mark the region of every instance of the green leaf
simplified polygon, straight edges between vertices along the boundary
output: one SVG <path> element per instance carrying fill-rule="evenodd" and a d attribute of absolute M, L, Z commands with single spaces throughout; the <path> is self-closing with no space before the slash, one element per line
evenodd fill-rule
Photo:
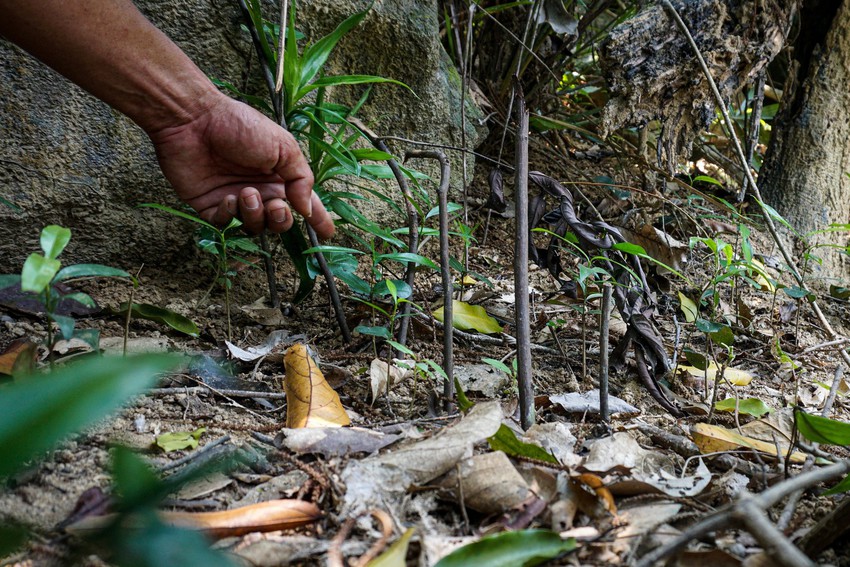
<path fill-rule="evenodd" d="M 796 409 L 794 413 L 797 426 L 801 434 L 811 441 L 816 443 L 846 446 L 850 445 L 850 423 L 844 422 L 810 414 Z"/>
<path fill-rule="evenodd" d="M 199 336 L 199 328 L 194 322 L 186 317 L 168 309 L 153 305 L 144 303 L 133 303 L 131 317 L 138 319 L 144 319 L 166 325 L 177 331 L 193 337 Z M 126 316 L 128 307 L 126 302 L 120 305 L 113 313 Z"/>
<path fill-rule="evenodd" d="M 750 398 L 737 400 L 734 397 L 719 401 L 715 404 L 715 408 L 719 411 L 734 412 L 737 404 L 738 413 L 759 417 L 763 415 L 774 411 L 771 407 L 767 406 L 761 399 L 755 398 Z"/>
<path fill-rule="evenodd" d="M 696 328 L 702 332 L 709 334 L 717 332 L 721 330 L 724 325 L 704 319 L 698 318 L 695 322 Z"/>
<path fill-rule="evenodd" d="M 406 530 L 399 539 L 395 542 L 383 553 L 368 563 L 366 567 L 406 567 L 407 564 L 406 559 L 410 540 L 416 530 L 415 526 Z"/>
<path fill-rule="evenodd" d="M 699 310 L 694 302 L 680 291 L 678 294 L 680 301 L 680 308 L 687 322 L 691 323 L 696 321 L 699 314 Z"/>
<path fill-rule="evenodd" d="M 305 254 L 313 254 L 319 252 L 324 254 L 335 253 L 360 254 L 364 254 L 364 252 L 353 248 L 329 245 L 321 245 L 309 248 L 304 251 Z"/>
<path fill-rule="evenodd" d="M 299 304 L 311 294 L 315 285 L 315 280 L 311 275 L 307 264 L 309 256 L 304 251 L 308 249 L 308 245 L 304 235 L 298 227 L 294 227 L 290 230 L 280 234 L 280 239 L 299 276 L 299 286 L 292 300 L 293 303 Z"/>
<path fill-rule="evenodd" d="M 457 400 L 458 406 L 461 412 L 465 412 L 470 409 L 474 405 L 469 399 L 466 395 L 459 380 L 456 376 L 454 379 L 455 389 Z"/>
<path fill-rule="evenodd" d="M 520 530 L 503 532 L 484 537 L 477 541 L 459 548 L 440 560 L 434 567 L 528 567 L 539 565 L 564 553 L 572 551 L 577 547 L 574 538 L 562 539 L 558 533 L 547 530 Z"/>
<path fill-rule="evenodd" d="M 154 203 L 144 203 L 137 206 L 145 208 L 151 208 L 163 211 L 175 216 L 194 222 L 213 230 L 217 234 L 221 234 L 218 228 L 198 217 L 169 207 Z"/>
<path fill-rule="evenodd" d="M 37 293 L 43 292 L 50 284 L 53 278 L 57 273 L 62 265 L 59 260 L 47 258 L 37 253 L 32 253 L 26 260 L 22 269 L 21 278 L 21 290 Z"/>
<path fill-rule="evenodd" d="M 369 326 L 359 325 L 353 330 L 364 335 L 373 336 L 386 339 L 390 339 L 392 336 L 388 328 L 380 326 Z"/>
<path fill-rule="evenodd" d="M 177 450 L 192 449 L 196 449 L 199 444 L 199 440 L 202 434 L 207 430 L 204 426 L 191 432 L 185 432 L 181 431 L 165 433 L 156 438 L 155 444 L 165 452 L 169 452 Z"/>
<path fill-rule="evenodd" d="M 52 447 L 59 441 L 103 418 L 132 396 L 137 395 L 155 383 L 157 374 L 177 364 L 176 358 L 157 356 L 120 358 L 94 358 L 56 370 L 47 375 L 40 375 L 22 379 L 0 390 L 0 434 L 0 477 L 4 477 L 16 471 L 21 465 Z"/>
<path fill-rule="evenodd" d="M 55 260 L 61 253 L 70 241 L 71 235 L 71 230 L 57 225 L 49 225 L 42 230 L 40 241 L 41 247 L 48 259 Z"/>
<path fill-rule="evenodd" d="M 785 294 L 794 299 L 798 299 L 807 298 L 811 301 L 811 300 L 815 299 L 815 296 L 805 289 L 795 286 L 789 287 L 783 287 L 782 289 Z"/>
<path fill-rule="evenodd" d="M 28 538 L 28 530 L 24 527 L 16 524 L 6 525 L 0 524 L 0 557 L 6 557 L 23 546 L 26 542 Z"/>
<path fill-rule="evenodd" d="M 647 255 L 646 250 L 639 245 L 627 242 L 622 242 L 620 243 L 615 243 L 612 247 L 612 249 L 618 250 L 628 254 L 643 256 Z"/>
<path fill-rule="evenodd" d="M 403 87 L 413 92 L 407 84 L 396 80 L 378 76 L 366 75 L 340 75 L 336 76 L 328 76 L 322 77 L 309 84 L 304 85 L 296 92 L 295 97 L 297 101 L 313 90 L 325 87 L 343 85 L 351 85 L 373 83 L 392 83 Z"/>
<path fill-rule="evenodd" d="M 397 298 L 406 299 L 410 298 L 412 295 L 412 288 L 408 285 L 406 281 L 400 280 L 395 280 L 383 279 L 376 283 L 372 290 L 373 295 L 380 297 L 390 296 L 394 298 L 394 302 L 397 302 Z M 394 290 L 390 289 L 390 285 L 394 286 Z"/>
<path fill-rule="evenodd" d="M 96 309 L 97 305 L 93 298 L 91 298 L 88 294 L 81 292 L 72 292 L 62 296 L 62 301 L 74 301 L 83 305 L 88 308 L 92 309 Z"/>
<path fill-rule="evenodd" d="M 55 281 L 59 282 L 76 278 L 132 278 L 132 276 L 123 270 L 100 264 L 75 264 L 72 266 L 66 266 L 60 270 L 56 277 Z"/>
<path fill-rule="evenodd" d="M 50 320 L 56 322 L 59 327 L 60 333 L 64 340 L 69 340 L 73 337 L 75 324 L 76 322 L 74 318 L 69 316 L 59 315 L 54 313 L 49 315 Z"/>
<path fill-rule="evenodd" d="M 485 363 L 498 370 L 503 372 L 508 375 L 512 375 L 512 372 L 510 368 L 500 360 L 491 358 L 485 358 L 480 359 Z"/>
<path fill-rule="evenodd" d="M 839 494 L 850 491 L 850 474 L 841 481 L 833 487 L 826 491 L 821 495 L 828 496 L 832 495 Z"/>
<path fill-rule="evenodd" d="M 489 438 L 488 441 L 491 449 L 495 451 L 502 451 L 510 456 L 519 457 L 525 457 L 552 463 L 559 464 L 557 459 L 547 451 L 537 445 L 524 442 L 518 439 L 512 430 L 503 424 L 500 427 L 496 434 Z"/>
<path fill-rule="evenodd" d="M 301 67 L 298 87 L 299 91 L 312 80 L 324 65 L 332 51 L 342 37 L 361 22 L 372 7 L 372 2 L 366 9 L 351 16 L 338 25 L 333 32 L 322 38 L 306 49 L 301 59 Z"/>
<path fill-rule="evenodd" d="M 700 175 L 693 178 L 692 182 L 694 183 L 699 182 L 703 182 L 716 185 L 721 187 L 724 185 L 721 182 L 712 177 L 704 175 Z"/>
<path fill-rule="evenodd" d="M 21 276 L 16 274 L 2 274 L 0 277 L 0 289 L 4 289 L 12 286 L 19 285 L 21 281 Z"/>
<path fill-rule="evenodd" d="M 421 255 L 408 252 L 397 252 L 395 253 L 391 253 L 378 255 L 375 259 L 379 262 L 386 260 L 391 260 L 407 264 L 408 263 L 412 263 L 419 266 L 425 266 L 436 270 L 440 268 L 433 261 Z"/>
<path fill-rule="evenodd" d="M 721 325 L 720 329 L 714 332 L 709 333 L 710 339 L 716 344 L 721 344 L 727 346 L 732 346 L 734 343 L 734 334 L 730 327 L 725 325 Z"/>
<path fill-rule="evenodd" d="M 696 352 L 688 348 L 684 348 L 683 352 L 688 362 L 694 367 L 700 370 L 705 371 L 708 367 L 708 362 L 706 358 L 703 354 Z"/>
<path fill-rule="evenodd" d="M 502 332 L 502 327 L 494 318 L 487 314 L 483 307 L 471 305 L 457 300 L 453 300 L 453 326 L 458 329 L 463 330 L 469 330 L 473 329 L 482 333 L 497 333 Z M 433 315 L 438 321 L 443 322 L 444 312 L 444 308 L 442 307 L 434 311 Z"/>

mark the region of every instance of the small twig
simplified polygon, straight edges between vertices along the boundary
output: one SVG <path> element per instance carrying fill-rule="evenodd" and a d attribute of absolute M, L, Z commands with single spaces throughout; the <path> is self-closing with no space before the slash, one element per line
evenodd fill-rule
<path fill-rule="evenodd" d="M 702 70 L 710 86 L 718 106 L 722 114 L 737 155 L 754 196 L 760 204 L 759 208 L 769 232 L 798 286 L 808 293 L 810 291 L 797 265 L 779 236 L 777 229 L 772 217 L 763 205 L 764 201 L 744 155 L 740 142 L 735 132 L 724 101 L 697 45 L 685 24 L 669 0 L 661 0 L 663 4 L 687 39 L 695 54 Z M 808 302 L 830 339 L 837 339 L 841 338 L 832 327 L 816 300 Z M 842 349 L 838 351 L 846 363 L 850 367 L 850 353 Z"/>
<path fill-rule="evenodd" d="M 599 404 L 601 421 L 604 427 L 610 432 L 609 399 L 609 331 L 611 307 L 612 289 L 611 283 L 607 282 L 602 287 L 603 294 L 601 306 L 600 329 L 600 369 L 599 384 L 600 400 Z"/>
<path fill-rule="evenodd" d="M 260 243 L 263 253 L 263 258 L 267 279 L 271 304 L 273 308 L 280 308 L 280 301 L 277 289 L 275 266 L 271 254 L 269 242 L 265 231 L 260 234 Z"/>
<path fill-rule="evenodd" d="M 735 516 L 757 540 L 761 545 L 765 553 L 774 560 L 776 564 L 786 567 L 807 567 L 816 565 L 802 551 L 792 544 L 778 528 L 766 516 L 765 512 L 755 504 L 750 497 L 744 497 L 735 508 Z"/>
<path fill-rule="evenodd" d="M 828 418 L 835 401 L 840 384 L 841 384 L 844 372 L 844 365 L 840 363 L 835 372 L 833 382 L 830 389 L 829 394 L 822 410 L 821 415 Z"/>
<path fill-rule="evenodd" d="M 809 347 L 800 352 L 798 356 L 802 356 L 820 350 L 834 347 L 839 346 L 843 346 L 850 343 L 850 339 L 846 338 L 839 338 L 834 340 L 833 340 Z"/>
<path fill-rule="evenodd" d="M 396 141 L 421 146 L 430 147 L 467 153 L 476 157 L 512 171 L 514 166 L 491 157 L 462 147 L 410 139 L 402 137 L 392 136 L 382 136 L 381 139 L 387 141 Z"/>
<path fill-rule="evenodd" d="M 266 392 L 246 390 L 218 389 L 213 389 L 206 385 L 202 386 L 161 388 L 153 388 L 146 391 L 145 395 L 164 395 L 191 394 L 207 392 L 212 392 L 227 397 L 237 397 L 271 399 L 285 399 L 286 394 L 282 392 Z"/>
<path fill-rule="evenodd" d="M 460 463 L 456 463 L 455 469 L 457 482 L 458 498 L 458 502 L 463 520 L 464 532 L 467 534 L 471 532 L 469 519 L 465 504 L 465 499 L 463 487 L 463 480 L 461 472 L 461 467 Z"/>
<path fill-rule="evenodd" d="M 438 160 L 441 166 L 441 177 L 438 191 L 439 205 L 440 259 L 444 301 L 444 313 L 443 368 L 447 377 L 444 384 L 445 410 L 451 412 L 454 396 L 453 347 L 453 285 L 449 257 L 448 195 L 450 176 L 450 168 L 449 163 L 444 153 L 439 151 L 408 151 L 405 158 L 426 158 Z"/>
<path fill-rule="evenodd" d="M 759 132 L 764 98 L 764 92 L 766 73 L 764 69 L 758 75 L 754 89 L 754 98 L 751 109 L 751 114 L 749 128 L 749 135 L 747 143 L 747 153 L 746 158 L 748 167 L 752 162 L 754 151 L 758 143 Z M 748 180 L 745 176 L 738 197 L 738 202 L 741 203 L 745 200 L 748 186 Z"/>
<path fill-rule="evenodd" d="M 193 451 L 181 458 L 171 462 L 159 468 L 159 472 L 162 473 L 182 466 L 207 454 L 214 448 L 230 441 L 230 435 L 225 435 Z"/>
<path fill-rule="evenodd" d="M 529 114 L 527 110 L 518 77 L 514 75 L 514 91 L 516 95 L 516 113 L 518 128 L 516 140 L 515 164 L 515 234 L 514 263 L 515 305 L 515 321 L 517 340 L 517 379 L 519 391 L 520 420 L 523 429 L 528 430 L 535 422 L 534 393 L 532 378 L 529 283 L 528 269 L 529 263 L 529 238 L 528 157 Z"/>
<path fill-rule="evenodd" d="M 278 42 L 276 80 L 274 90 L 275 93 L 281 93 L 283 86 L 284 65 L 285 51 L 286 35 L 288 27 L 288 16 L 289 0 L 281 0 L 280 23 Z"/>

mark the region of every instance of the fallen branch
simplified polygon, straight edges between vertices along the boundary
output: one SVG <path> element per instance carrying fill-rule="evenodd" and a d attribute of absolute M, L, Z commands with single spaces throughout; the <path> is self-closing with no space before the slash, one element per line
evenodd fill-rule
<path fill-rule="evenodd" d="M 656 562 L 682 551 L 691 541 L 700 538 L 713 531 L 735 527 L 741 525 L 756 537 L 763 536 L 766 540 L 760 541 L 765 547 L 765 551 L 780 565 L 797 566 L 814 564 L 796 548 L 798 553 L 791 556 L 785 555 L 789 548 L 777 540 L 777 534 L 762 530 L 763 524 L 758 517 L 750 523 L 743 521 L 749 516 L 763 513 L 789 495 L 799 490 L 804 490 L 821 483 L 836 479 L 850 472 L 850 458 L 829 466 L 804 473 L 778 484 L 757 495 L 746 494 L 733 503 L 722 508 L 714 514 L 692 526 L 671 542 L 650 552 L 637 563 L 637 567 L 652 567 Z M 785 559 L 801 560 L 801 554 L 804 560 L 797 563 L 788 563 Z M 788 546 L 795 547 L 788 542 Z"/>

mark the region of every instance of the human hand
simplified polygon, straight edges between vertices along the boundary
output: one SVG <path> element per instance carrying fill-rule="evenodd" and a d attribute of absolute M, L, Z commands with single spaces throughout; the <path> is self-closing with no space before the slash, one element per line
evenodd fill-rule
<path fill-rule="evenodd" d="M 247 233 L 256 234 L 265 229 L 279 234 L 293 226 L 293 218 L 289 205 L 308 220 L 319 238 L 326 239 L 334 234 L 334 223 L 317 195 L 312 191 L 313 176 L 307 162 L 291 134 L 249 106 L 222 95 L 186 124 L 150 133 L 162 171 L 182 200 L 196 210 L 204 220 L 220 226 L 226 225 L 234 216 L 240 218 Z"/>

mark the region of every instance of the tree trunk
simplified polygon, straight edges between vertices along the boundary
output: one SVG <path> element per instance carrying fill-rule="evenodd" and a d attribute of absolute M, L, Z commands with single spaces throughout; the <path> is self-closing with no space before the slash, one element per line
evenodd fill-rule
<path fill-rule="evenodd" d="M 808 0 L 800 13 L 799 35 L 794 46 L 794 61 L 784 91 L 781 109 L 774 122 L 773 136 L 763 169 L 760 184 L 764 198 L 802 235 L 826 228 L 830 223 L 850 223 L 850 156 L 850 0 Z M 814 254 L 823 258 L 823 266 L 817 269 L 819 276 L 846 279 L 850 274 L 850 257 L 833 248 L 814 249 Z M 848 244 L 847 233 L 834 232 L 811 235 L 810 244 L 838 244 L 845 248 Z M 800 242 L 798 252 L 804 252 L 805 244 Z"/>

